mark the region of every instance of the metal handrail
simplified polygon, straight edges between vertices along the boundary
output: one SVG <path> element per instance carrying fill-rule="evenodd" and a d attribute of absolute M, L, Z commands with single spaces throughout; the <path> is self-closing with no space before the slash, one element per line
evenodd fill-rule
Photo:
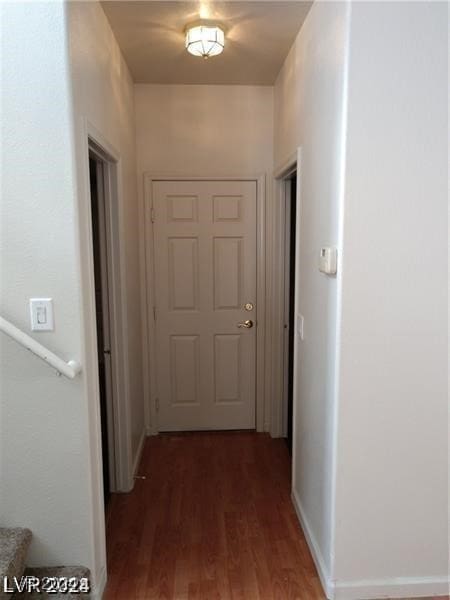
<path fill-rule="evenodd" d="M 75 378 L 81 371 L 81 366 L 77 361 L 71 360 L 66 362 L 46 348 L 27 334 L 2 317 L 0 317 L 0 330 L 57 370 L 60 373 L 71 379 Z"/>

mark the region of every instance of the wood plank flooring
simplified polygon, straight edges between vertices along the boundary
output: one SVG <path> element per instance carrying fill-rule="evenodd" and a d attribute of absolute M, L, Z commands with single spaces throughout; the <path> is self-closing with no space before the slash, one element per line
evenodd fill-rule
<path fill-rule="evenodd" d="M 167 434 L 147 439 L 139 473 L 146 476 L 146 480 L 137 480 L 134 491 L 129 494 L 112 496 L 107 521 L 108 580 L 104 600 L 148 599 L 209 600 L 223 599 L 260 600 L 323 599 L 324 595 L 310 554 L 290 499 L 290 460 L 284 441 L 271 439 L 269 435 L 250 432 Z"/>

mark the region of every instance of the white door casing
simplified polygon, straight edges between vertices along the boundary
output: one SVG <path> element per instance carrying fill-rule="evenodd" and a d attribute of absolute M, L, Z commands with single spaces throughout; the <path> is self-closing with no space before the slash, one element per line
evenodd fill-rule
<path fill-rule="evenodd" d="M 257 293 L 257 181 L 152 181 L 154 233 L 154 273 L 156 316 L 156 369 L 159 431 L 216 429 L 255 429 Z M 248 329 L 237 325 L 249 319 L 255 325 Z M 253 303 L 253 310 L 246 311 L 245 303 Z"/>

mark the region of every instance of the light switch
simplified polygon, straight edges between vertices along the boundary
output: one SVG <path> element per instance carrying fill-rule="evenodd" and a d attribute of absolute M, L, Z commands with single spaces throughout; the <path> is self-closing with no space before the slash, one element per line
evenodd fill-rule
<path fill-rule="evenodd" d="M 334 247 L 321 247 L 319 255 L 319 270 L 323 273 L 330 275 L 336 274 L 337 270 L 337 249 Z"/>
<path fill-rule="evenodd" d="M 44 306 L 37 306 L 36 310 L 37 324 L 39 325 L 43 325 L 47 324 L 47 308 Z"/>
<path fill-rule="evenodd" d="M 34 331 L 52 331 L 54 327 L 53 307 L 51 298 L 32 298 L 30 301 L 30 307 L 31 329 Z"/>
<path fill-rule="evenodd" d="M 298 313 L 297 316 L 297 333 L 299 337 L 300 341 L 304 339 L 304 318 L 302 314 Z"/>

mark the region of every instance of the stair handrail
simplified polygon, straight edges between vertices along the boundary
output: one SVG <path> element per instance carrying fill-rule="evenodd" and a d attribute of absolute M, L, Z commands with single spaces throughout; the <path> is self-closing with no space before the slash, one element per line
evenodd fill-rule
<path fill-rule="evenodd" d="M 71 379 L 75 378 L 81 371 L 81 366 L 77 361 L 73 360 L 66 362 L 37 341 L 4 318 L 0 316 L 0 330 L 57 370 L 59 374 L 62 374 Z"/>

